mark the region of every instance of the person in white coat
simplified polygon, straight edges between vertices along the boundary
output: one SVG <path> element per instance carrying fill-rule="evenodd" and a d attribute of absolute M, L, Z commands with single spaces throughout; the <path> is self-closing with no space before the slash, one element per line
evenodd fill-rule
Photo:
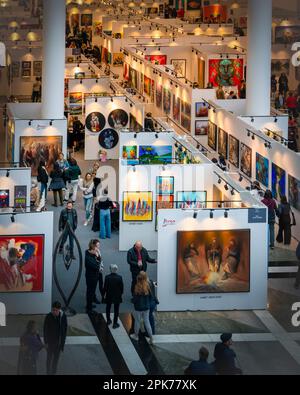
<path fill-rule="evenodd" d="M 92 217 L 93 196 L 93 190 L 94 186 L 92 174 L 87 172 L 83 180 L 81 177 L 78 185 L 83 194 L 83 197 L 86 215 L 86 219 L 83 226 L 87 226 Z"/>

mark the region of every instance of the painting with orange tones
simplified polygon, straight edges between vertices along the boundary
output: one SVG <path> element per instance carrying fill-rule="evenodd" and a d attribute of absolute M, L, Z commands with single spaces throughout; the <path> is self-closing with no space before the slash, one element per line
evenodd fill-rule
<path fill-rule="evenodd" d="M 239 86 L 243 78 L 243 66 L 244 64 L 243 59 L 209 59 L 209 82 L 213 84 L 214 87 L 223 86 Z"/>
<path fill-rule="evenodd" d="M 167 63 L 167 56 L 165 55 L 146 55 L 145 58 L 145 60 L 149 61 L 154 64 L 159 65 L 166 65 Z"/>
<path fill-rule="evenodd" d="M 203 21 L 207 23 L 219 23 L 221 22 L 226 23 L 227 19 L 227 6 L 218 4 L 213 4 L 215 5 L 211 5 L 203 6 Z"/>
<path fill-rule="evenodd" d="M 243 230 L 190 231 L 181 231 L 177 232 L 177 271 L 176 294 L 223 293 L 241 293 L 250 292 L 250 229 Z"/>
<path fill-rule="evenodd" d="M 43 276 L 44 254 L 44 235 L 15 235 L 6 236 L 0 235 L 0 293 L 39 292 L 43 292 Z"/>

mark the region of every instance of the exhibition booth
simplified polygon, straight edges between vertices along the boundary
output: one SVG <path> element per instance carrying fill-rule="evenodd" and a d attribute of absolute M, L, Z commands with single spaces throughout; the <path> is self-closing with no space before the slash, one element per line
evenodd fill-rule
<path fill-rule="evenodd" d="M 9 213 L 14 211 L 12 210 L 30 211 L 30 203 L 31 181 L 31 169 L 22 167 L 8 167 L 6 168 L 0 168 L 0 213 Z"/>

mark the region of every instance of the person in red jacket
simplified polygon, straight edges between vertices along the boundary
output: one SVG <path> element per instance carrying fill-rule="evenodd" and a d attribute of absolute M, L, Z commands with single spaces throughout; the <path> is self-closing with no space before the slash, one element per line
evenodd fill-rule
<path fill-rule="evenodd" d="M 297 98 L 294 92 L 289 92 L 289 95 L 287 99 L 286 100 L 286 105 L 290 114 L 291 114 L 295 117 L 296 116 L 296 112 L 298 103 L 297 102 Z"/>

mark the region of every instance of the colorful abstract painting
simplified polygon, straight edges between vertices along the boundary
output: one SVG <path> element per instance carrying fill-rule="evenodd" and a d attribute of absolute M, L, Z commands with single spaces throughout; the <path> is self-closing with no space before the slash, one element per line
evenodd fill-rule
<path fill-rule="evenodd" d="M 173 117 L 174 121 L 178 122 L 179 124 L 180 120 L 180 112 L 181 102 L 180 97 L 176 96 L 173 93 Z"/>
<path fill-rule="evenodd" d="M 176 291 L 178 294 L 235 293 L 250 292 L 250 229 L 243 230 L 223 230 L 201 231 L 182 231 L 177 233 L 177 252 Z"/>
<path fill-rule="evenodd" d="M 124 192 L 123 197 L 123 222 L 148 222 L 152 221 L 153 217 L 153 197 L 152 192 Z"/>
<path fill-rule="evenodd" d="M 239 156 L 240 152 L 239 145 L 240 143 L 238 139 L 231 135 L 229 135 L 229 154 L 228 158 L 230 163 L 237 168 L 239 168 Z"/>
<path fill-rule="evenodd" d="M 289 195 L 288 199 L 291 206 L 300 211 L 300 180 L 297 179 L 290 175 L 288 177 L 288 183 Z"/>
<path fill-rule="evenodd" d="M 166 65 L 167 63 L 167 56 L 165 55 L 146 55 L 145 58 L 145 60 L 149 61 L 154 64 L 159 65 Z"/>
<path fill-rule="evenodd" d="M 8 235 L 10 236 L 0 235 L 0 248 L 1 252 L 0 259 L 0 293 L 34 292 L 43 292 L 43 277 L 44 255 L 44 235 Z"/>
<path fill-rule="evenodd" d="M 269 160 L 258 153 L 256 153 L 256 180 L 258 181 L 267 188 L 269 188 Z"/>
<path fill-rule="evenodd" d="M 217 23 L 223 22 L 223 23 L 227 22 L 227 5 L 214 4 L 212 5 L 204 5 L 203 8 L 203 20 L 204 22 Z"/>
<path fill-rule="evenodd" d="M 219 127 L 218 134 L 218 151 L 219 155 L 222 155 L 227 161 L 228 155 L 228 133 L 225 132 L 225 131 L 220 128 Z"/>
<path fill-rule="evenodd" d="M 241 143 L 241 151 L 240 155 L 241 159 L 241 170 L 247 177 L 252 178 L 252 149 L 243 143 Z"/>
<path fill-rule="evenodd" d="M 156 179 L 156 191 L 157 195 L 170 195 L 174 194 L 174 177 L 170 176 L 158 176 Z"/>
<path fill-rule="evenodd" d="M 151 94 L 151 79 L 145 75 L 144 78 L 144 93 L 146 93 L 149 97 Z"/>
<path fill-rule="evenodd" d="M 17 207 L 26 208 L 27 189 L 27 187 L 26 185 L 22 186 L 18 185 L 14 187 L 16 188 L 15 189 L 14 194 L 15 192 L 14 199 L 14 207 Z"/>
<path fill-rule="evenodd" d="M 139 158 L 140 164 L 168 164 L 172 163 L 172 146 L 161 146 L 141 145 L 143 146 L 139 146 Z"/>
<path fill-rule="evenodd" d="M 214 87 L 223 86 L 239 86 L 243 78 L 243 72 L 244 64 L 243 59 L 209 59 L 209 82 L 213 84 Z"/>
<path fill-rule="evenodd" d="M 0 189 L 0 209 L 4 208 L 8 208 L 9 206 L 9 195 L 10 197 L 9 189 Z"/>
<path fill-rule="evenodd" d="M 204 208 L 206 207 L 207 193 L 206 191 L 180 191 L 178 192 L 177 193 L 177 205 L 176 203 L 177 208 L 182 209 L 197 209 Z"/>
<path fill-rule="evenodd" d="M 286 174 L 285 170 L 284 170 L 278 166 L 276 164 L 272 163 L 272 191 L 273 197 L 279 201 L 282 196 L 286 196 Z"/>

